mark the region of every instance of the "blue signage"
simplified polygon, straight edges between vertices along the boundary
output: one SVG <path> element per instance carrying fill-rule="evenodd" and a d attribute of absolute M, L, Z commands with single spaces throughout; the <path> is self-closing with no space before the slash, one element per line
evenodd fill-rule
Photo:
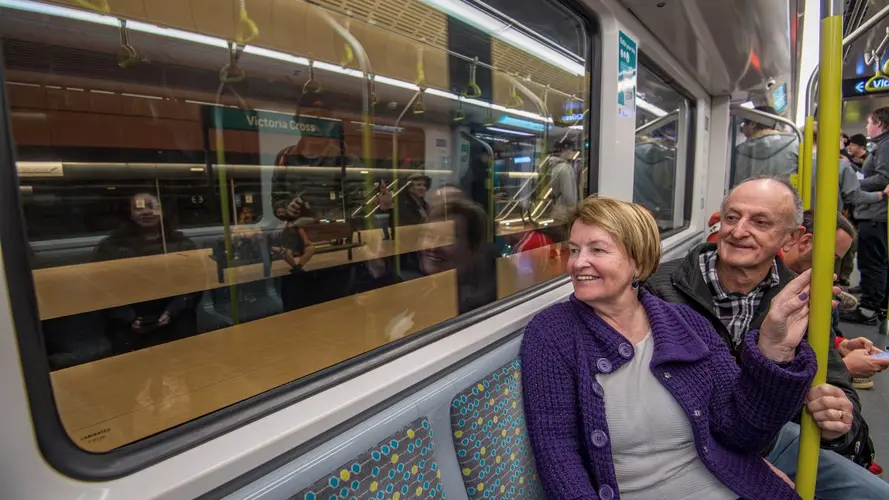
<path fill-rule="evenodd" d="M 889 77 L 881 74 L 870 76 L 843 80 L 842 88 L 843 98 L 857 97 L 869 95 L 880 94 L 889 92 Z"/>
<path fill-rule="evenodd" d="M 786 109 L 787 105 L 787 101 L 786 84 L 782 83 L 779 87 L 772 91 L 772 104 L 774 109 L 776 113 L 780 114 Z"/>
<path fill-rule="evenodd" d="M 543 123 L 534 121 L 526 120 L 503 114 L 497 121 L 499 124 L 540 132 L 544 131 L 545 127 Z"/>

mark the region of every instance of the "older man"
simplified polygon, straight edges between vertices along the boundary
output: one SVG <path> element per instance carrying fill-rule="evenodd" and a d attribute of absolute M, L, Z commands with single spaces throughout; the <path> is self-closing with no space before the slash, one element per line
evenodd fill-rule
<path fill-rule="evenodd" d="M 685 258 L 663 264 L 646 285 L 652 292 L 668 301 L 687 304 L 709 319 L 733 352 L 737 354 L 743 338 L 761 325 L 772 299 L 796 275 L 776 257 L 780 249 L 796 244 L 802 233 L 803 212 L 798 194 L 786 180 L 775 178 L 754 178 L 741 183 L 732 190 L 723 202 L 718 244 L 706 243 L 694 249 Z M 828 384 L 812 389 L 807 399 L 806 409 L 822 430 L 822 448 L 820 456 L 816 496 L 822 500 L 857 498 L 889 498 L 889 485 L 838 453 L 848 454 L 854 445 L 861 422 L 860 410 L 857 395 L 851 385 L 851 378 L 839 354 L 831 348 L 828 363 Z M 795 477 L 798 456 L 799 425 L 787 423 L 767 453 L 767 459 L 788 476 Z"/>

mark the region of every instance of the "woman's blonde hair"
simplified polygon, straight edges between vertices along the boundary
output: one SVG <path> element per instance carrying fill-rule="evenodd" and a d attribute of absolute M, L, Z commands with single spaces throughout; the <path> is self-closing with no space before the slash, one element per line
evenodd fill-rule
<path fill-rule="evenodd" d="M 659 263 L 660 255 L 660 238 L 658 228 L 652 215 L 643 206 L 611 198 L 592 195 L 586 198 L 579 204 L 572 217 L 572 223 L 580 222 L 587 225 L 599 227 L 608 233 L 623 250 L 627 256 L 635 262 L 637 267 L 636 280 L 644 281 L 654 273 Z"/>

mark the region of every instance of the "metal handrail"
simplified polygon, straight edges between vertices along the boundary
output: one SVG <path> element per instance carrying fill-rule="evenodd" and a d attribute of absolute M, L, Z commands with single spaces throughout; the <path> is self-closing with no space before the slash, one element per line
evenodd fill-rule
<path fill-rule="evenodd" d="M 879 23 L 889 16 L 889 4 L 863 23 L 855 30 L 843 39 L 843 46 L 851 45 L 865 34 L 873 29 Z M 816 65 L 808 81 L 806 95 L 806 104 L 805 111 L 806 116 L 812 116 L 815 106 L 814 102 L 818 79 L 821 67 Z"/>
<path fill-rule="evenodd" d="M 393 203 L 395 203 L 399 194 L 411 184 L 411 182 L 407 182 L 405 185 L 400 188 L 394 193 L 392 197 L 393 199 Z M 364 216 L 365 220 L 370 217 L 380 208 L 378 203 L 369 213 Z"/>
<path fill-rule="evenodd" d="M 644 135 L 665 125 L 679 119 L 679 111 L 678 109 L 663 116 L 659 117 L 652 121 L 635 129 L 635 135 Z"/>
<path fill-rule="evenodd" d="M 756 118 L 767 119 L 774 122 L 779 122 L 788 126 L 793 129 L 801 144 L 803 140 L 803 134 L 800 128 L 792 121 L 781 116 L 753 109 L 748 108 L 738 105 L 730 105 L 730 111 L 746 119 L 750 119 L 768 125 L 769 123 Z"/>
<path fill-rule="evenodd" d="M 360 211 L 363 210 L 366 205 L 370 205 L 374 200 L 379 193 L 377 185 L 372 193 L 374 193 L 352 213 L 351 217 L 357 216 Z M 391 190 L 392 186 L 398 183 L 398 178 L 396 178 L 387 186 L 387 190 Z M 394 194 L 393 197 L 394 200 Z"/>
<path fill-rule="evenodd" d="M 531 181 L 535 177 L 529 177 L 526 180 L 507 203 L 505 207 L 501 210 L 495 218 L 495 220 L 500 221 L 506 218 L 523 202 L 530 198 L 538 190 L 537 186 L 527 195 L 520 198 L 518 197 Z M 539 164 L 542 166 L 553 156 L 549 155 Z"/>

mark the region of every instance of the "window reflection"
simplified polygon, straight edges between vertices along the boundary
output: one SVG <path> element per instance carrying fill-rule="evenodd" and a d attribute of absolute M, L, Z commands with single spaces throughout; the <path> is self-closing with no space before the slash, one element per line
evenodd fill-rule
<path fill-rule="evenodd" d="M 229 17 L 202 3 L 179 10 L 92 12 L 77 2 L 20 2 L 2 9 L 3 48 L 24 215 L 43 332 L 61 419 L 77 444 L 94 452 L 111 450 L 373 350 L 563 274 L 566 256 L 560 252 L 568 212 L 586 191 L 588 80 L 583 69 L 589 39 L 581 20 L 552 1 L 502 5 L 504 19 L 520 10 L 560 33 L 552 42 L 566 47 L 556 55 L 532 33 L 521 34 L 535 49 L 497 37 L 488 24 L 456 19 L 422 1 L 379 2 L 371 13 L 353 1 L 309 3 L 254 0 Z M 174 388 L 183 394 L 163 403 L 153 396 Z M 256 24 L 256 34 L 238 29 L 244 14 Z M 492 6 L 481 18 L 493 23 L 501 15 Z"/>
<path fill-rule="evenodd" d="M 693 134 L 692 117 L 692 103 L 681 94 L 644 66 L 640 65 L 638 73 L 638 102 L 636 117 L 636 136 L 634 156 L 634 174 L 633 201 L 648 209 L 654 217 L 662 234 L 671 232 L 686 226 L 690 219 L 693 175 L 691 171 L 691 138 Z"/>

